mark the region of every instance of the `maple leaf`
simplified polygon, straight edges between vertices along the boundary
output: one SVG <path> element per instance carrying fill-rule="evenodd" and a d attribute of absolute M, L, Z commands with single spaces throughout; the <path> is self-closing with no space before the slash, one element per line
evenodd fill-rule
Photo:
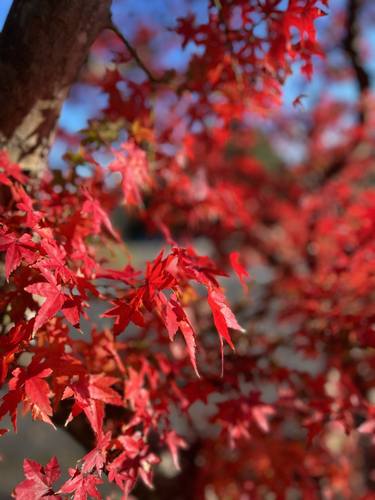
<path fill-rule="evenodd" d="M 235 349 L 229 333 L 228 328 L 232 328 L 241 332 L 245 331 L 238 323 L 228 304 L 223 292 L 219 288 L 210 287 L 208 291 L 208 303 L 210 306 L 213 316 L 215 325 L 220 337 L 224 339 L 229 344 L 232 349 Z"/>
<path fill-rule="evenodd" d="M 115 159 L 108 167 L 110 171 L 120 173 L 122 177 L 122 189 L 124 197 L 124 202 L 127 204 L 142 207 L 143 205 L 140 189 L 145 189 L 151 186 L 152 183 L 146 157 L 146 153 L 142 150 L 133 142 L 130 141 L 121 145 L 121 150 L 113 152 Z"/>
<path fill-rule="evenodd" d="M 320 9 L 312 6 L 312 4 L 309 0 L 304 6 L 299 5 L 298 0 L 291 0 L 290 4 L 284 15 L 284 28 L 288 34 L 290 27 L 294 26 L 299 30 L 301 39 L 303 42 L 306 37 L 309 42 L 315 42 L 316 32 L 314 24 L 315 20 L 320 17 L 327 15 Z"/>
<path fill-rule="evenodd" d="M 181 438 L 175 431 L 171 431 L 166 434 L 166 435 L 164 439 L 170 451 L 172 456 L 173 462 L 177 470 L 180 470 L 180 466 L 178 452 L 180 448 L 184 450 L 187 446 L 187 445 L 186 441 Z"/>
<path fill-rule="evenodd" d="M 4 394 L 1 400 L 0 411 L 0 421 L 5 415 L 9 414 L 14 430 L 17 431 L 17 411 L 18 405 L 22 399 L 22 391 L 18 389 L 13 389 Z"/>
<path fill-rule="evenodd" d="M 198 377 L 200 376 L 198 370 L 196 362 L 196 355 L 195 353 L 196 349 L 195 334 L 193 329 L 189 321 L 183 321 L 179 321 L 179 326 L 186 343 L 193 368 Z"/>
<path fill-rule="evenodd" d="M 162 292 L 156 294 L 154 298 L 157 305 L 159 306 L 161 318 L 167 329 L 171 341 L 173 341 L 179 328 L 187 345 L 189 355 L 193 368 L 199 378 L 199 374 L 196 362 L 196 344 L 195 337 L 196 335 L 192 326 L 183 308 L 178 302 L 176 295 L 173 293 L 168 301 Z"/>
<path fill-rule="evenodd" d="M 98 272 L 96 275 L 97 278 L 104 278 L 121 281 L 129 285 L 135 285 L 137 276 L 139 276 L 140 272 L 135 270 L 132 266 L 126 265 L 122 270 L 110 269 L 104 269 Z"/>
<path fill-rule="evenodd" d="M 53 425 L 49 417 L 52 417 L 52 409 L 48 395 L 50 391 L 50 388 L 47 382 L 43 379 L 51 375 L 52 371 L 51 369 L 44 369 L 44 370 L 33 376 L 25 380 L 25 395 L 33 406 L 33 414 L 34 418 L 40 416 L 42 420 Z"/>
<path fill-rule="evenodd" d="M 67 267 L 66 258 L 66 250 L 44 231 L 42 229 L 37 231 L 41 238 L 41 247 L 45 254 L 44 258 L 39 260 L 35 266 L 39 269 L 45 278 L 51 283 L 55 283 L 59 277 L 64 283 L 75 281 L 75 277 L 72 271 Z"/>
<path fill-rule="evenodd" d="M 30 196 L 26 192 L 22 185 L 15 185 L 12 189 L 14 198 L 17 202 L 18 209 L 26 213 L 26 225 L 31 228 L 35 228 L 35 227 L 40 221 L 43 217 L 43 214 L 39 211 L 35 210 L 33 206 L 33 201 Z"/>
<path fill-rule="evenodd" d="M 140 289 L 126 302 L 123 300 L 117 300 L 113 301 L 114 307 L 104 312 L 102 316 L 105 317 L 115 317 L 114 333 L 117 335 L 124 331 L 131 321 L 142 328 L 145 324 L 141 310 L 143 302 L 142 301 L 144 293 L 144 289 Z"/>
<path fill-rule="evenodd" d="M 123 402 L 119 395 L 111 386 L 117 382 L 116 378 L 100 374 L 96 375 L 91 375 L 69 386 L 65 391 L 62 400 L 74 396 L 75 401 L 71 412 L 67 419 L 65 425 L 68 425 L 73 418 L 83 411 L 90 423 L 92 428 L 99 438 L 102 436 L 103 431 L 102 427 L 104 416 L 104 404 L 109 404 L 117 406 L 123 406 Z"/>
<path fill-rule="evenodd" d="M 0 183 L 9 186 L 13 183 L 10 178 L 12 178 L 22 184 L 26 183 L 26 177 L 22 173 L 20 167 L 16 164 L 10 161 L 9 155 L 3 148 L 0 152 Z"/>
<path fill-rule="evenodd" d="M 16 431 L 17 427 L 17 408 L 19 403 L 23 400 L 26 408 L 31 406 L 32 415 L 34 419 L 39 419 L 54 426 L 50 418 L 53 412 L 48 397 L 50 390 L 48 383 L 42 380 L 52 374 L 51 368 L 44 368 L 32 363 L 26 369 L 18 367 L 12 371 L 12 377 L 9 381 L 9 391 L 2 398 L 2 403 L 0 406 L 0 419 L 8 413 L 11 417 L 13 426 Z"/>
<path fill-rule="evenodd" d="M 241 283 L 245 291 L 247 291 L 248 287 L 245 281 L 246 280 L 244 279 L 249 277 L 248 271 L 245 268 L 240 262 L 240 256 L 238 252 L 231 252 L 230 256 L 230 260 L 231 264 Z"/>
<path fill-rule="evenodd" d="M 51 499 L 61 499 L 61 496 L 54 493 L 52 486 L 60 478 L 60 468 L 56 457 L 53 457 L 48 464 L 44 467 L 32 460 L 26 459 L 25 458 L 23 467 L 26 479 L 17 485 L 14 491 L 14 497 L 18 500 L 38 500 L 42 498 Z"/>
<path fill-rule="evenodd" d="M 72 388 L 68 387 L 64 393 L 62 399 L 69 397 L 74 394 L 75 400 L 72 409 L 65 423 L 65 427 L 77 416 L 83 411 L 85 414 L 95 434 L 100 438 L 103 432 L 104 412 L 104 404 L 97 400 L 91 400 L 88 395 L 79 388 Z"/>
<path fill-rule="evenodd" d="M 0 251 L 6 251 L 5 262 L 5 275 L 7 280 L 9 281 L 10 274 L 20 265 L 23 259 L 28 264 L 33 263 L 37 258 L 34 250 L 35 246 L 29 234 L 24 234 L 19 237 L 13 233 L 8 233 L 1 231 L 0 234 Z"/>
<path fill-rule="evenodd" d="M 31 330 L 30 326 L 22 322 L 16 325 L 5 335 L 1 335 L 0 340 L 0 385 L 5 380 L 8 372 L 8 366 L 12 361 L 15 353 L 19 351 L 22 348 L 24 341 L 28 339 L 31 335 Z"/>
<path fill-rule="evenodd" d="M 100 477 L 106 460 L 107 453 L 107 449 L 111 442 L 111 432 L 108 432 L 100 437 L 97 442 L 96 447 L 83 457 L 82 462 L 83 462 L 82 471 L 84 473 L 91 473 L 94 468 Z"/>
<path fill-rule="evenodd" d="M 114 377 L 106 376 L 102 374 L 99 374 L 90 376 L 88 389 L 89 389 L 90 398 L 99 400 L 107 404 L 122 406 L 123 404 L 122 400 L 119 395 L 111 386 L 118 382 L 118 379 Z"/>
<path fill-rule="evenodd" d="M 33 330 L 34 333 L 49 320 L 57 314 L 62 308 L 67 298 L 63 292 L 61 285 L 52 282 L 37 282 L 24 288 L 29 293 L 46 298 L 39 310 L 35 319 Z"/>
<path fill-rule="evenodd" d="M 74 296 L 70 298 L 66 297 L 62 311 L 65 317 L 71 325 L 80 330 L 80 315 L 82 307 L 82 298 L 80 297 Z"/>
<path fill-rule="evenodd" d="M 265 432 L 269 432 L 270 429 L 269 422 L 267 417 L 271 416 L 275 414 L 275 410 L 272 406 L 263 404 L 261 405 L 256 405 L 251 408 L 252 417 L 257 424 L 260 429 Z"/>
<path fill-rule="evenodd" d="M 73 500 L 85 500 L 90 497 L 96 498 L 100 500 L 101 496 L 100 492 L 98 491 L 97 486 L 103 483 L 101 479 L 95 475 L 82 473 L 77 469 L 69 469 L 70 479 L 63 484 L 58 493 L 69 494 L 69 493 L 73 494 L 74 492 Z"/>
<path fill-rule="evenodd" d="M 83 192 L 85 199 L 82 208 L 81 213 L 90 219 L 93 226 L 94 234 L 100 234 L 101 225 L 103 225 L 115 240 L 119 241 L 119 236 L 114 230 L 110 219 L 107 214 L 100 205 L 99 200 L 95 199 L 90 193 L 86 188 Z"/>

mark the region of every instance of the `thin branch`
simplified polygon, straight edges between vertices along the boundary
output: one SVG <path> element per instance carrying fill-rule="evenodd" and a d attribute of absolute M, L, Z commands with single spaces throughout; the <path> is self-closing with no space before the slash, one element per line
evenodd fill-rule
<path fill-rule="evenodd" d="M 120 31 L 112 21 L 108 28 L 115 33 L 118 37 L 123 43 L 129 52 L 130 54 L 137 64 L 144 72 L 152 83 L 158 84 L 163 83 L 167 83 L 170 78 L 169 72 L 165 73 L 162 77 L 156 77 L 143 61 L 137 51 L 128 40 Z"/>

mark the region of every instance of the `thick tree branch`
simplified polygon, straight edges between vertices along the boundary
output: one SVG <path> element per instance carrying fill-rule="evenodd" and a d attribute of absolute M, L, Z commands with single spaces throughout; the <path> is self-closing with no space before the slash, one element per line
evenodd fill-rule
<path fill-rule="evenodd" d="M 365 99 L 370 87 L 370 78 L 361 61 L 358 45 L 359 29 L 359 21 L 360 9 L 362 4 L 362 0 L 348 0 L 347 13 L 345 29 L 346 34 L 342 44 L 343 48 L 347 55 L 352 67 L 359 90 L 358 117 L 358 125 L 363 126 L 366 121 Z M 321 180 L 320 185 L 324 184 L 342 171 L 346 164 L 348 152 L 346 149 L 343 155 L 336 159 L 325 171 Z M 349 146 L 351 151 L 358 145 L 358 139 L 354 139 L 353 143 Z"/>
<path fill-rule="evenodd" d="M 110 12 L 111 0 L 14 0 L 0 39 L 0 146 L 8 149 L 14 161 L 19 161 L 24 168 L 35 172 L 43 168 L 52 140 L 62 105 L 86 58 L 93 42 L 110 21 Z"/>
<path fill-rule="evenodd" d="M 359 30 L 359 17 L 362 0 L 349 0 L 347 10 L 346 30 L 345 28 L 346 35 L 343 41 L 343 47 L 349 59 L 352 66 L 361 96 L 362 98 L 366 93 L 370 86 L 370 78 L 363 65 L 360 56 L 358 44 Z M 362 124 L 366 119 L 362 110 L 359 120 Z"/>

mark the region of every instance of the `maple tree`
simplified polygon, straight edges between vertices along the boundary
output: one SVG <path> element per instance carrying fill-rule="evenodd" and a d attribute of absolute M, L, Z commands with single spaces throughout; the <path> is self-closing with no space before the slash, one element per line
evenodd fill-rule
<path fill-rule="evenodd" d="M 375 206 L 371 84 L 358 43 L 362 2 L 351 0 L 335 12 L 335 25 L 328 40 L 317 35 L 317 25 L 333 6 L 319 0 L 203 0 L 184 8 L 171 27 L 140 22 L 129 37 L 111 13 L 109 0 L 29 1 L 15 0 L 0 39 L 0 103 L 4 112 L 0 120 L 0 233 L 1 270 L 0 383 L 4 391 L 0 403 L 0 436 L 10 431 L 2 421 L 8 415 L 16 432 L 19 409 L 48 424 L 65 428 L 86 449 L 80 461 L 63 472 L 55 456 L 45 465 L 28 458 L 24 462 L 25 479 L 14 488 L 15 499 L 102 498 L 101 486 L 105 481 L 117 486 L 123 497 L 252 499 L 275 498 L 373 498 L 375 486 L 373 436 L 375 430 L 374 387 Z M 82 132 L 71 135 L 57 126 L 57 119 L 68 90 L 80 71 L 79 82 L 98 88 L 107 98 L 106 104 Z M 112 215 L 119 206 L 125 218 L 164 240 L 164 249 L 141 270 L 129 258 L 125 266 L 116 266 L 112 253 L 129 253 Z M 305 94 L 295 94 L 293 112 L 282 107 L 284 84 L 298 70 L 304 78 L 327 82 L 354 81 L 360 94 L 354 104 L 326 95 L 303 111 Z M 63 170 L 46 168 L 54 134 L 68 146 Z M 304 148 L 297 165 L 280 158 L 271 166 L 272 143 L 281 143 L 288 154 L 298 140 Z M 177 47 L 185 63 L 172 68 L 163 52 Z M 160 465 L 169 453 L 177 472 L 175 478 L 167 478 Z M 237 276 L 235 299 L 225 291 L 229 275 Z M 200 255 L 194 243 L 202 236 L 209 245 L 207 255 Z M 95 321 L 92 311 L 99 302 L 104 308 L 103 323 Z M 347 58 L 338 68 L 331 50 L 341 50 Z M 209 408 L 209 417 L 194 412 L 198 403 Z M 22 16 L 27 20 L 21 37 L 15 29 Z M 258 284 L 257 269 L 265 274 Z"/>

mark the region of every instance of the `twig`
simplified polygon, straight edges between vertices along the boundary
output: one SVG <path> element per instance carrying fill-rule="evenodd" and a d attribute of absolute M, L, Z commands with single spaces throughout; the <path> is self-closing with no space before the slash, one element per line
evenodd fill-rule
<path fill-rule="evenodd" d="M 129 52 L 137 64 L 144 72 L 152 83 L 166 83 L 171 76 L 167 73 L 161 77 L 156 77 L 143 61 L 139 55 L 136 49 L 131 44 L 128 40 L 119 30 L 112 21 L 108 28 L 116 34 L 126 47 Z"/>

